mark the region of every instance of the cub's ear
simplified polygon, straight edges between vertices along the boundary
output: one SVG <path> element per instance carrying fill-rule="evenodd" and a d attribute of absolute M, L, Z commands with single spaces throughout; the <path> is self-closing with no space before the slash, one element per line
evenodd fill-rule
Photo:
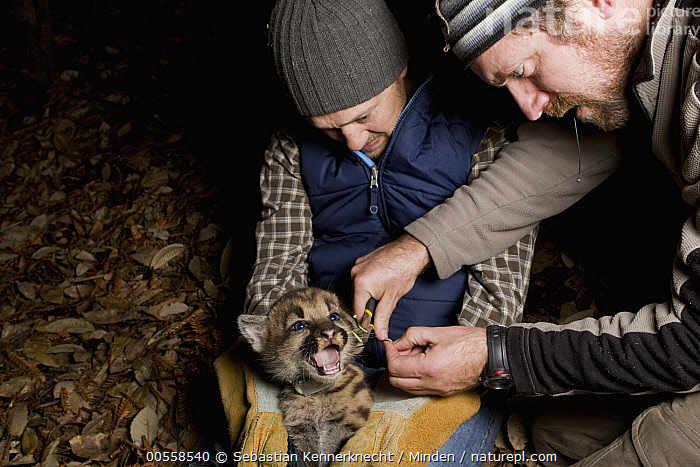
<path fill-rule="evenodd" d="M 263 343 L 265 336 L 265 324 L 267 317 L 263 315 L 259 315 L 241 314 L 237 320 L 239 329 L 244 338 L 250 343 L 254 351 L 260 353 L 263 347 Z"/>

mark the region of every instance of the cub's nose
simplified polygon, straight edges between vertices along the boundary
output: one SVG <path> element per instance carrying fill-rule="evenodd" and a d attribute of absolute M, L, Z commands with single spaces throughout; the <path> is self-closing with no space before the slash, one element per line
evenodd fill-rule
<path fill-rule="evenodd" d="M 323 329 L 325 330 L 321 330 L 321 337 L 329 342 L 333 341 L 336 335 L 336 331 L 333 329 Z"/>

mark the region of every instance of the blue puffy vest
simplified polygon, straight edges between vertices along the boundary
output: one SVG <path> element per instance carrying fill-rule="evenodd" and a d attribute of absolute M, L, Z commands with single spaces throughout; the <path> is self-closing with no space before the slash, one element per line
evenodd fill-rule
<path fill-rule="evenodd" d="M 364 153 L 350 151 L 346 146 L 333 143 L 326 137 L 299 140 L 302 174 L 311 205 L 314 242 L 308 259 L 311 284 L 334 291 L 349 304 L 352 290 L 350 271 L 356 259 L 401 235 L 404 227 L 452 195 L 457 188 L 467 183 L 472 155 L 476 152 L 485 130 L 455 114 L 448 113 L 435 102 L 435 94 L 428 79 L 415 93 L 400 116 L 384 155 L 376 166 Z M 441 281 L 432 268 L 418 278 L 413 289 L 398 302 L 389 322 L 389 338 L 398 339 L 409 326 L 443 326 L 456 324 L 456 316 L 461 308 L 466 284 L 466 273 L 464 269 Z M 365 348 L 365 357 L 372 356 L 379 359 L 374 364 L 381 365 L 385 358 L 383 345 L 372 339 Z"/>

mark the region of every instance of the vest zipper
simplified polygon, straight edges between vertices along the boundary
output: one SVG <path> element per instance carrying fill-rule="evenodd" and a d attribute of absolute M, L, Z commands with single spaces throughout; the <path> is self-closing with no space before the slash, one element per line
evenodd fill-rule
<path fill-rule="evenodd" d="M 372 159 L 360 151 L 353 151 L 359 158 L 370 170 L 370 205 L 369 209 L 371 214 L 377 215 L 379 210 L 378 208 L 379 200 L 378 166 Z"/>
<path fill-rule="evenodd" d="M 353 151 L 370 170 L 370 205 L 369 209 L 371 214 L 378 215 L 379 207 L 379 198 L 378 165 L 382 164 L 386 155 L 390 153 L 394 142 L 394 138 L 392 138 L 388 147 L 383 155 L 377 164 L 370 158 L 361 151 L 357 150 Z M 396 131 L 403 119 L 404 115 L 411 106 L 418 96 L 432 79 L 432 74 L 415 92 L 402 111 L 400 116 L 394 129 Z M 380 218 L 380 220 L 386 228 L 388 222 Z"/>
<path fill-rule="evenodd" d="M 370 212 L 376 215 L 378 212 L 378 187 L 379 189 L 378 180 L 378 170 L 376 165 L 370 166 Z"/>

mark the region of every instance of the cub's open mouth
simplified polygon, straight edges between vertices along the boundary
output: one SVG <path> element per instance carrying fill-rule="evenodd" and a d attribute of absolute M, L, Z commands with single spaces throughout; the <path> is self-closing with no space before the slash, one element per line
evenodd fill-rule
<path fill-rule="evenodd" d="M 340 372 L 340 359 L 338 349 L 338 347 L 334 345 L 329 345 L 312 356 L 312 361 L 316 366 L 320 374 L 325 375 L 333 375 Z"/>

